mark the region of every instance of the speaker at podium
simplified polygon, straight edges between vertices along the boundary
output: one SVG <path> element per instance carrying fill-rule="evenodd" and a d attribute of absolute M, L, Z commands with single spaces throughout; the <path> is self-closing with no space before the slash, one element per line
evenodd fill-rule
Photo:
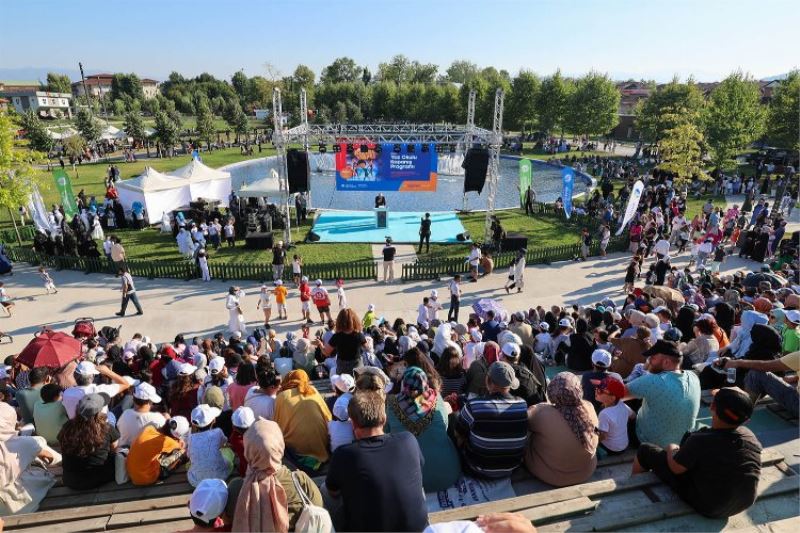
<path fill-rule="evenodd" d="M 375 208 L 376 218 L 376 227 L 382 229 L 388 228 L 388 210 L 384 207 L 379 207 Z"/>

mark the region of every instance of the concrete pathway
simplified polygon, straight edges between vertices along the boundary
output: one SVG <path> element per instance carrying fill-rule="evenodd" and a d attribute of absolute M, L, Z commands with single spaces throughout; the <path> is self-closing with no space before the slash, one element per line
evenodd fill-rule
<path fill-rule="evenodd" d="M 395 262 L 397 266 L 404 264 L 413 263 L 417 260 L 416 249 L 416 245 L 406 244 L 395 244 L 394 246 L 396 249 Z M 385 245 L 381 244 L 372 244 L 371 247 L 373 259 L 381 261 L 383 260 L 383 256 L 382 251 Z"/>

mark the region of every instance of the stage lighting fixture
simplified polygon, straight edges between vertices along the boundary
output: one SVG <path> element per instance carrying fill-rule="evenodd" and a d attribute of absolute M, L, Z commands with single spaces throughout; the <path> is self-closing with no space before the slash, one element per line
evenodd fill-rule
<path fill-rule="evenodd" d="M 347 144 L 346 148 L 346 152 L 351 155 L 354 151 L 353 145 L 351 144 Z"/>
<path fill-rule="evenodd" d="M 427 153 L 429 150 L 429 146 L 426 142 L 421 145 L 421 149 L 423 153 Z"/>
<path fill-rule="evenodd" d="M 450 147 L 450 153 L 456 153 L 457 148 L 455 144 L 451 144 Z"/>
<path fill-rule="evenodd" d="M 336 153 L 340 153 L 341 149 L 339 144 L 337 143 L 335 144 L 333 144 L 333 152 Z"/>
<path fill-rule="evenodd" d="M 394 144 L 393 147 L 393 152 L 396 153 L 400 153 L 401 151 L 401 145 L 399 144 Z"/>
<path fill-rule="evenodd" d="M 321 143 L 320 142 L 318 149 L 319 153 L 323 154 L 327 152 L 327 148 L 325 144 Z"/>
<path fill-rule="evenodd" d="M 366 144 L 362 144 L 361 143 L 360 148 L 361 153 L 367 153 L 369 150 L 368 146 Z"/>
<path fill-rule="evenodd" d="M 415 152 L 415 144 L 411 143 L 410 142 L 407 146 L 407 150 L 405 151 L 410 154 Z"/>

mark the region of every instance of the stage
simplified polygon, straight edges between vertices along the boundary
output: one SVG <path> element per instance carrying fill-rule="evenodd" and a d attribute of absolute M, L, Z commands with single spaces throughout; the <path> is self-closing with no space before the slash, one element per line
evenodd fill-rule
<path fill-rule="evenodd" d="M 376 213 L 369 211 L 323 211 L 316 220 L 312 231 L 320 236 L 320 243 L 381 243 L 390 235 L 395 243 L 418 243 L 420 221 L 424 216 L 425 212 L 388 212 L 388 228 L 376 228 Z M 455 212 L 431 212 L 432 228 L 430 243 L 458 243 L 456 236 L 466 231 Z"/>

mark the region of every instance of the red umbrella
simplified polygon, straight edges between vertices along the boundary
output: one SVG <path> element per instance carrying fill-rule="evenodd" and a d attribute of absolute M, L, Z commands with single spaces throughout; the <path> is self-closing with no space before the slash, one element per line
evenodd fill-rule
<path fill-rule="evenodd" d="M 30 342 L 19 354 L 15 360 L 30 368 L 41 367 L 60 368 L 81 355 L 81 349 L 82 345 L 80 341 L 64 333 L 45 330 Z"/>

